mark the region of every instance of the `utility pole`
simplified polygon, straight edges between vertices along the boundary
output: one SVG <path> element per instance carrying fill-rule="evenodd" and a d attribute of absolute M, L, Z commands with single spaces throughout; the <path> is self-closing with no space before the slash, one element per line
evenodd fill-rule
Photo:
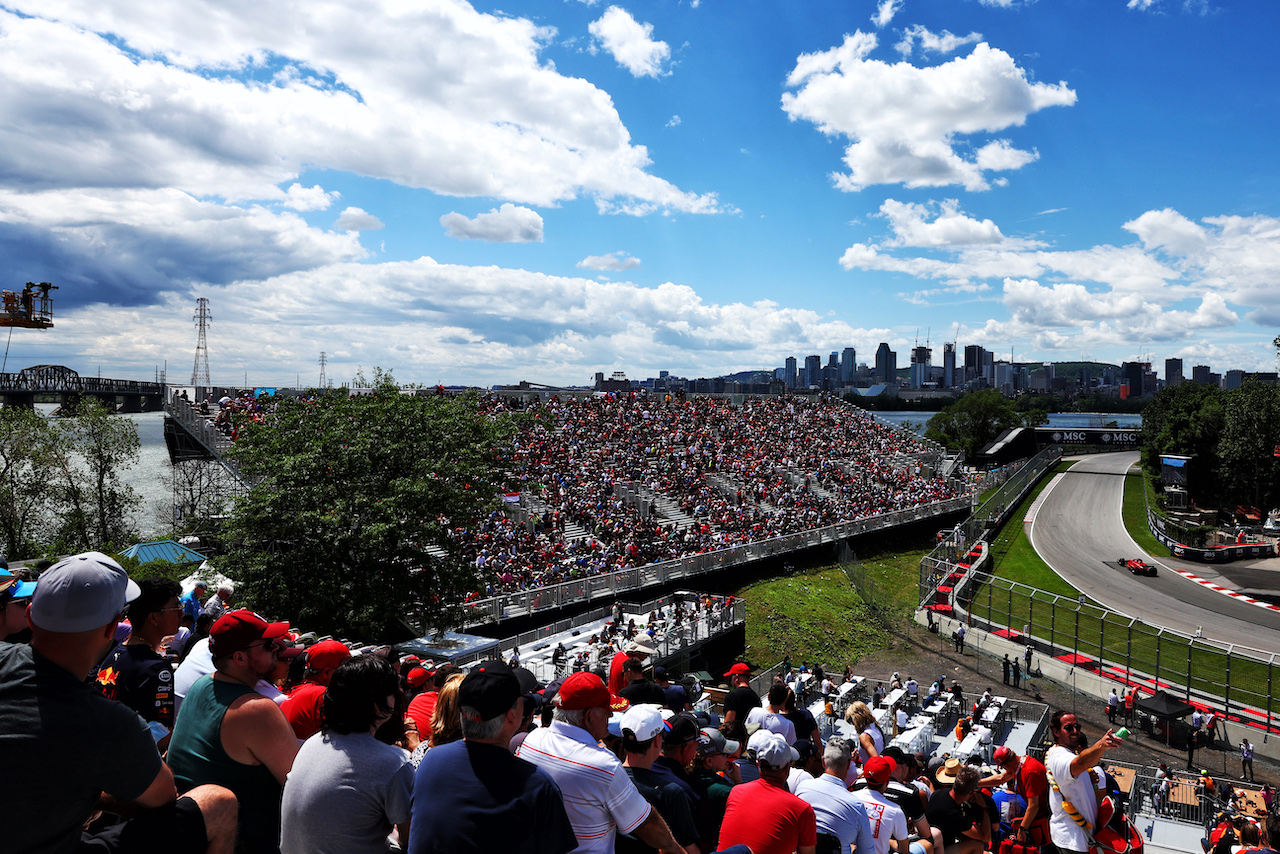
<path fill-rule="evenodd" d="M 209 311 L 209 302 L 207 298 L 198 298 L 196 312 L 193 321 L 197 323 L 198 335 L 192 378 L 192 385 L 198 387 L 202 386 L 207 387 L 211 385 L 207 343 L 207 326 L 212 317 Z"/>
<path fill-rule="evenodd" d="M 321 351 L 319 358 L 319 388 L 324 389 L 326 385 L 326 375 L 327 355 L 325 351 Z"/>

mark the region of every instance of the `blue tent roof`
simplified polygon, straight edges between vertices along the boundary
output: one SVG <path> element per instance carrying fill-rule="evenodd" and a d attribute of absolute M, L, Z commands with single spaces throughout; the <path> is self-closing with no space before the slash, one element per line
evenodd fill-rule
<path fill-rule="evenodd" d="M 121 553 L 121 555 L 137 559 L 140 563 L 144 564 L 156 561 L 163 561 L 177 564 L 196 563 L 206 560 L 205 556 L 183 545 L 171 540 L 155 541 L 135 544 Z"/>

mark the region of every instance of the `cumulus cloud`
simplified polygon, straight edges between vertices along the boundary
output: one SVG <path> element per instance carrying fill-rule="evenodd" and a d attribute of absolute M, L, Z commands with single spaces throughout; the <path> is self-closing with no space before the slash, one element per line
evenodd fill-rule
<path fill-rule="evenodd" d="M 982 40 L 981 34 L 973 32 L 965 36 L 958 36 L 944 29 L 941 33 L 934 33 L 924 26 L 918 24 L 907 28 L 903 33 L 903 38 L 895 45 L 895 49 L 905 56 L 910 56 L 918 43 L 922 53 L 950 54 L 967 44 L 976 44 Z"/>
<path fill-rule="evenodd" d="M 880 0 L 875 13 L 871 18 L 872 23 L 879 29 L 888 25 L 896 14 L 902 7 L 904 0 Z"/>
<path fill-rule="evenodd" d="M 30 189 L 78 187 L 176 188 L 194 195 L 236 200 L 297 201 L 285 191 L 306 168 L 345 171 L 449 195 L 494 197 L 519 203 L 551 205 L 587 195 L 604 210 L 713 212 L 721 210 L 715 195 L 688 193 L 651 173 L 648 149 L 633 142 L 608 94 L 582 78 L 562 75 L 539 55 L 555 32 L 518 17 L 482 14 L 462 0 L 387 7 L 375 15 L 353 0 L 291 0 L 245 7 L 200 0 L 156 11 L 120 0 L 96 2 L 17 0 L 0 11 L 0 138 L 5 185 Z"/>
<path fill-rule="evenodd" d="M 681 119 L 679 115 L 673 115 L 671 119 L 666 123 L 666 127 L 675 127 L 681 125 Z"/>
<path fill-rule="evenodd" d="M 334 227 L 339 230 L 353 232 L 383 229 L 384 224 L 379 218 L 358 207 L 350 206 L 341 212 Z"/>
<path fill-rule="evenodd" d="M 577 267 L 586 269 L 599 270 L 622 271 L 639 267 L 641 263 L 640 259 L 629 255 L 625 252 L 620 251 L 600 256 L 588 256 L 581 261 L 577 263 Z"/>
<path fill-rule="evenodd" d="M 473 219 L 468 219 L 463 213 L 451 212 L 441 217 L 440 222 L 448 235 L 457 239 L 512 243 L 527 242 L 543 242 L 544 221 L 537 212 L 525 207 L 504 203 L 501 207 L 478 215 Z"/>
<path fill-rule="evenodd" d="M 588 29 L 603 48 L 611 54 L 618 63 L 636 77 L 659 77 L 669 73 L 665 67 L 670 58 L 670 49 L 666 42 L 652 39 L 653 28 L 651 24 L 638 22 L 628 12 L 617 6 L 610 6 L 599 19 L 589 24 Z"/>
<path fill-rule="evenodd" d="M 295 182 L 285 192 L 285 197 L 282 203 L 285 207 L 300 211 L 314 211 L 327 209 L 333 201 L 340 197 L 339 192 L 328 192 L 318 185 L 306 188 Z"/>
<path fill-rule="evenodd" d="M 886 242 L 886 246 L 936 247 L 1010 243 L 991 219 L 978 220 L 960 212 L 958 200 L 950 199 L 928 205 L 900 202 L 889 198 L 881 206 L 879 215 L 888 220 L 894 236 Z"/>
<path fill-rule="evenodd" d="M 791 119 L 811 121 L 826 135 L 850 138 L 844 158 L 848 171 L 831 175 L 834 185 L 845 191 L 858 191 L 870 185 L 900 183 L 910 188 L 959 185 L 972 192 L 990 188 L 989 172 L 1014 170 L 1036 159 L 1036 152 L 1017 149 L 1008 139 L 981 140 L 983 135 L 1023 125 L 1031 114 L 1048 107 L 1074 105 L 1077 95 L 1066 85 L 1031 82 L 1009 54 L 979 42 L 969 54 L 932 67 L 917 67 L 905 61 L 891 64 L 868 57 L 878 44 L 875 36 L 856 32 L 835 49 L 799 56 L 786 84 L 796 90 L 782 94 L 782 107 Z"/>
<path fill-rule="evenodd" d="M 1127 4 L 1127 8 L 1143 11 L 1151 9 L 1158 0 L 1130 0 Z"/>

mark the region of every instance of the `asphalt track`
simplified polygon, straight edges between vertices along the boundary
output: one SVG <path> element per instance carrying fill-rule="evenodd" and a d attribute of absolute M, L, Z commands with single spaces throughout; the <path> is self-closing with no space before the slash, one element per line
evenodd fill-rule
<path fill-rule="evenodd" d="M 1187 569 L 1207 577 L 1213 574 L 1219 584 L 1236 589 L 1224 567 L 1146 556 L 1125 530 L 1121 515 L 1124 475 L 1138 460 L 1138 452 L 1092 455 L 1081 460 L 1044 491 L 1027 535 L 1039 556 L 1064 579 L 1102 605 L 1155 626 L 1163 626 L 1190 635 L 1200 626 L 1204 637 L 1225 644 L 1234 644 L 1270 654 L 1280 652 L 1280 615 L 1211 590 L 1178 575 L 1170 566 Z M 1280 572 L 1265 569 L 1262 561 L 1244 564 L 1234 572 L 1247 574 L 1254 591 L 1280 588 Z M 1115 565 L 1119 557 L 1142 557 L 1160 566 L 1158 577 L 1139 577 Z"/>

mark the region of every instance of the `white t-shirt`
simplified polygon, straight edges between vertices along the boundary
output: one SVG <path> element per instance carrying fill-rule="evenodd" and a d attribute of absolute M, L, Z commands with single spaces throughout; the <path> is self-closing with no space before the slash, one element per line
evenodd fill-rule
<path fill-rule="evenodd" d="M 889 854 L 891 839 L 906 840 L 909 834 L 905 813 L 899 806 L 889 801 L 879 792 L 868 787 L 856 790 L 852 793 L 864 804 L 875 842 L 876 854 Z"/>
<path fill-rule="evenodd" d="M 1076 754 L 1061 745 L 1053 745 L 1047 754 L 1045 764 L 1061 792 L 1051 786 L 1049 794 L 1051 816 L 1050 821 L 1050 834 L 1052 842 L 1059 847 L 1076 851 L 1087 851 L 1089 847 L 1089 838 L 1084 828 L 1080 827 L 1062 806 L 1063 799 L 1069 800 L 1080 814 L 1092 825 L 1096 822 L 1097 804 L 1091 770 L 1087 770 L 1078 777 L 1072 777 L 1070 766 Z"/>
<path fill-rule="evenodd" d="M 781 736 L 789 746 L 796 742 L 796 734 L 794 724 L 780 714 L 772 712 L 765 708 L 756 708 L 749 711 L 746 722 L 747 724 L 758 723 L 760 727 Z"/>

